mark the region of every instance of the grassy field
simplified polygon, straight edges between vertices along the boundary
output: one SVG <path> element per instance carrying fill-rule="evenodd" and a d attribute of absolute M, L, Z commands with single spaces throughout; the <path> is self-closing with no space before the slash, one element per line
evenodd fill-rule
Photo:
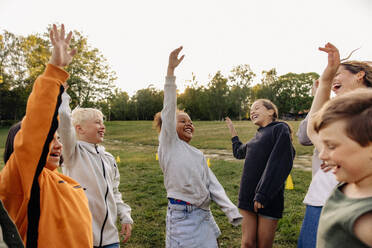
<path fill-rule="evenodd" d="M 115 157 L 120 156 L 119 166 L 121 175 L 121 182 L 120 189 L 126 202 L 132 207 L 132 217 L 135 222 L 130 240 L 124 247 L 150 248 L 164 247 L 165 225 L 165 220 L 167 201 L 163 181 L 163 176 L 155 156 L 157 145 L 157 133 L 151 126 L 152 122 L 140 121 L 133 121 L 129 122 L 106 122 L 107 130 L 104 145 Z M 295 186 L 295 190 L 285 190 L 285 210 L 284 217 L 280 220 L 275 239 L 274 247 L 287 248 L 295 247 L 304 211 L 303 198 L 311 179 L 311 172 L 295 169 L 291 172 Z M 231 151 L 231 142 L 228 130 L 223 122 L 195 122 L 196 130 L 191 144 L 201 149 L 221 149 Z M 239 160 L 228 161 L 211 159 L 211 167 L 232 201 L 236 203 L 239 189 L 240 178 L 244 160 Z M 212 204 L 212 212 L 222 232 L 220 239 L 220 247 L 240 247 L 240 240 L 241 232 L 240 227 L 234 227 L 229 224 L 225 215 L 216 205 Z M 234 122 L 240 138 L 244 142 L 249 140 L 256 133 L 256 128 L 249 121 Z M 294 144 L 298 155 L 310 155 L 313 147 L 305 147 L 299 145 L 294 134 Z M 5 128 L 0 128 L 0 153 L 2 156 L 7 130 Z M 290 122 L 296 134 L 299 122 Z"/>

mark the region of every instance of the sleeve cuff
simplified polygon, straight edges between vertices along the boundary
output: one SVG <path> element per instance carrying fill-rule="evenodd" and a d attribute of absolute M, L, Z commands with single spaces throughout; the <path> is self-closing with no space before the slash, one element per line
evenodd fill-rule
<path fill-rule="evenodd" d="M 232 143 L 239 142 L 239 140 L 238 136 L 234 136 L 231 140 L 232 140 Z"/>
<path fill-rule="evenodd" d="M 43 76 L 48 77 L 54 78 L 58 80 L 61 83 L 65 82 L 69 78 L 69 74 L 64 70 L 56 66 L 51 64 L 47 64 L 45 71 L 44 70 Z"/>

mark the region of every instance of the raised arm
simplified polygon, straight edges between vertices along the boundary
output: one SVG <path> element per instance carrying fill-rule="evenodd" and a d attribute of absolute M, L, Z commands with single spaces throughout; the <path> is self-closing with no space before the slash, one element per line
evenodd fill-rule
<path fill-rule="evenodd" d="M 71 97 L 66 93 L 68 92 L 65 91 L 62 95 L 62 102 L 58 112 L 59 112 L 59 124 L 58 131 L 60 138 L 60 140 L 63 145 L 63 156 L 65 161 L 69 161 L 69 160 L 72 156 L 75 150 L 75 147 L 77 142 L 75 129 L 72 124 L 71 114 L 71 110 L 69 105 Z M 64 166 L 68 166 L 73 164 L 72 163 L 65 163 Z"/>
<path fill-rule="evenodd" d="M 239 139 L 237 135 L 237 133 L 230 118 L 226 116 L 225 120 L 228 128 L 231 134 L 232 138 L 232 144 L 233 156 L 238 159 L 244 159 L 246 155 L 246 144 L 242 144 Z"/>
<path fill-rule="evenodd" d="M 77 52 L 74 50 L 68 51 L 69 44 L 72 32 L 65 38 L 64 26 L 62 25 L 60 33 L 54 25 L 50 35 L 53 46 L 52 55 L 50 61 L 42 75 L 38 77 L 34 84 L 26 106 L 26 114 L 22 122 L 21 128 L 15 137 L 14 148 L 14 152 L 8 161 L 1 175 L 2 186 L 9 188 L 4 190 L 7 191 L 12 187 L 11 191 L 18 189 L 17 185 L 21 187 L 24 194 L 28 195 L 32 184 L 38 181 L 37 179 L 46 163 L 47 158 L 49 151 L 49 146 L 53 138 L 58 125 L 57 115 L 59 106 L 61 102 L 61 95 L 63 91 L 63 87 L 68 77 L 68 73 L 60 68 L 67 65 L 71 62 L 73 55 Z M 14 184 L 15 180 L 20 180 L 20 184 Z M 2 194 L 4 188 L 1 187 Z"/>
<path fill-rule="evenodd" d="M 315 94 L 309 114 L 309 119 L 307 127 L 307 134 L 310 139 L 319 152 L 321 149 L 321 143 L 318 136 L 313 127 L 314 125 L 313 114 L 320 110 L 321 108 L 330 98 L 332 83 L 334 77 L 340 64 L 340 57 L 338 49 L 333 45 L 331 43 L 327 43 L 324 48 L 319 48 L 319 50 L 326 52 L 328 55 L 328 62 L 327 66 L 321 76 L 319 80 L 319 86 Z"/>
<path fill-rule="evenodd" d="M 183 54 L 179 59 L 178 56 L 182 48 L 182 46 L 170 52 L 168 67 L 167 71 L 166 82 L 164 86 L 164 99 L 163 108 L 161 112 L 162 125 L 160 135 L 160 140 L 166 139 L 170 139 L 177 136 L 176 127 L 176 116 L 177 100 L 175 79 L 174 72 L 175 68 L 180 64 L 184 57 Z"/>

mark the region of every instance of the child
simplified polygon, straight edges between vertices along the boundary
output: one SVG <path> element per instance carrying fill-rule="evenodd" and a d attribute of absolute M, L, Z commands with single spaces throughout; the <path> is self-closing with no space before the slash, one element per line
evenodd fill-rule
<path fill-rule="evenodd" d="M 252 104 L 250 116 L 253 123 L 259 127 L 255 137 L 246 144 L 240 142 L 231 120 L 227 117 L 226 122 L 232 136 L 233 156 L 238 159 L 245 159 L 243 174 L 241 181 L 238 206 L 243 217 L 242 230 L 242 238 L 241 247 L 271 247 L 273 243 L 276 229 L 278 221 L 282 216 L 284 205 L 284 183 L 292 168 L 295 151 L 292 145 L 290 128 L 286 123 L 275 121 L 278 117 L 278 112 L 276 107 L 271 101 L 264 99 L 259 99 Z"/>
<path fill-rule="evenodd" d="M 192 138 L 194 130 L 193 124 L 189 116 L 184 112 L 176 110 L 177 106 L 177 97 L 174 70 L 184 58 L 184 56 L 177 58 L 182 48 L 181 46 L 170 54 L 169 59 L 168 71 L 164 88 L 164 105 L 161 113 L 156 114 L 154 121 L 160 132 L 158 152 L 160 165 L 164 175 L 164 183 L 169 201 L 168 204 L 166 226 L 166 247 L 186 247 L 190 248 L 202 247 L 209 248 L 218 247 L 217 242 L 220 231 L 211 213 L 209 206 L 211 200 L 215 201 L 225 213 L 233 225 L 238 225 L 242 217 L 239 213 L 237 207 L 230 201 L 221 185 L 213 173 L 208 167 L 204 156 L 202 152 L 189 144 Z"/>
<path fill-rule="evenodd" d="M 5 165 L 0 174 L 0 198 L 9 214 L 17 226 L 20 235 L 27 247 L 85 247 L 89 248 L 93 246 L 92 229 L 92 220 L 84 190 L 77 182 L 57 171 L 61 156 L 62 146 L 56 133 L 58 125 L 57 115 L 64 86 L 69 75 L 62 68 L 71 62 L 76 50 L 68 51 L 69 43 L 72 35 L 71 31 L 65 39 L 65 32 L 63 24 L 60 33 L 54 24 L 50 36 L 53 47 L 51 59 L 43 74 L 37 78 L 27 103 L 26 113 L 21 125 L 15 126 L 10 130 L 6 148 Z"/>
<path fill-rule="evenodd" d="M 313 119 L 314 129 L 319 135 L 319 140 L 321 143 L 320 159 L 332 167 L 337 180 L 344 183 L 339 184 L 325 204 L 320 217 L 317 241 L 317 247 L 321 248 L 325 247 L 329 248 L 338 247 L 372 247 L 372 238 L 371 234 L 372 226 L 372 90 L 368 89 L 358 89 L 335 98 L 328 102 Z"/>
<path fill-rule="evenodd" d="M 63 100 L 59 110 L 60 116 L 60 123 L 59 132 L 61 136 L 61 141 L 65 148 L 63 152 L 64 162 L 62 169 L 64 174 L 70 176 L 82 184 L 89 201 L 89 206 L 92 213 L 93 221 L 93 234 L 94 246 L 101 247 L 119 247 L 119 242 L 118 231 L 116 225 L 117 216 L 119 216 L 121 225 L 121 235 L 125 236 L 123 242 L 125 243 L 129 238 L 131 234 L 131 225 L 133 221 L 130 214 L 131 208 L 123 202 L 121 193 L 118 188 L 120 183 L 120 174 L 114 158 L 110 153 L 106 152 L 103 146 L 99 145 L 103 140 L 105 131 L 105 127 L 103 123 L 103 115 L 100 110 L 89 108 L 78 108 L 73 111 L 71 117 L 71 110 L 69 106 L 70 96 L 65 92 L 62 96 Z"/>

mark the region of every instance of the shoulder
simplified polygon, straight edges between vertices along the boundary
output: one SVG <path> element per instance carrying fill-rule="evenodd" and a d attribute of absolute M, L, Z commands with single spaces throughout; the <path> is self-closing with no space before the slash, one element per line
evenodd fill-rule
<path fill-rule="evenodd" d="M 274 133 L 278 133 L 283 132 L 288 133 L 292 132 L 289 130 L 291 130 L 288 124 L 284 122 L 280 121 L 276 121 L 278 122 L 273 122 L 272 127 L 271 125 L 272 129 L 272 130 Z"/>
<path fill-rule="evenodd" d="M 364 214 L 355 221 L 353 230 L 355 235 L 362 241 L 369 246 L 372 246 L 372 238 L 371 234 L 372 226 L 372 209 L 371 211 Z"/>

